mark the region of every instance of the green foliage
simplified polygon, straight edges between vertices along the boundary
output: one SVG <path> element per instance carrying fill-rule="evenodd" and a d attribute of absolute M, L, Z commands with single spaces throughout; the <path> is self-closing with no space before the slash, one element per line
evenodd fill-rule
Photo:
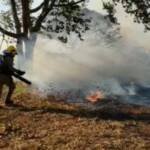
<path fill-rule="evenodd" d="M 61 1 L 59 5 L 63 5 L 61 7 L 57 7 L 50 12 L 49 16 L 50 17 L 45 20 L 46 25 L 45 29 L 47 30 L 45 31 L 56 33 L 63 33 L 64 31 L 68 34 L 63 36 L 58 36 L 58 39 L 66 43 L 67 41 L 67 35 L 70 35 L 71 31 L 72 32 L 76 33 L 80 40 L 84 40 L 82 38 L 82 33 L 87 32 L 85 31 L 89 29 L 88 22 L 89 24 L 90 20 L 85 18 L 83 13 L 82 12 L 81 8 L 78 4 L 74 5 L 71 4 L 67 5 L 67 0 L 63 1 Z M 73 1 L 72 2 L 73 4 Z"/>
<path fill-rule="evenodd" d="M 115 16 L 114 18 L 115 10 L 114 5 L 112 3 L 108 2 L 103 2 L 103 10 L 104 8 L 107 12 L 109 14 L 105 17 L 108 17 L 112 23 L 117 23 L 117 20 Z"/>
<path fill-rule="evenodd" d="M 0 18 L 1 18 L 0 24 L 6 29 L 10 31 L 11 29 L 13 32 L 14 28 L 14 24 L 9 12 L 9 11 L 5 12 L 4 12 L 0 14 Z"/>
<path fill-rule="evenodd" d="M 112 0 L 111 6 L 110 6 L 110 2 L 106 3 L 104 3 L 104 9 L 108 10 L 108 14 L 112 14 L 109 16 L 111 17 L 111 15 L 115 16 L 114 15 L 114 13 L 112 13 L 112 6 L 115 10 L 115 5 L 116 7 L 118 3 L 122 4 L 123 7 L 126 13 L 127 13 L 134 16 L 134 22 L 138 23 L 142 23 L 145 27 L 146 30 L 150 30 L 150 1 L 148 0 Z M 110 7 L 108 7 L 109 5 Z"/>
<path fill-rule="evenodd" d="M 48 11 L 50 12 L 46 15 L 51 17 L 49 17 L 45 18 L 44 22 L 42 19 L 42 26 L 47 32 L 60 33 L 64 32 L 68 33 L 64 36 L 58 36 L 58 40 L 59 39 L 64 42 L 67 42 L 67 37 L 71 32 L 75 32 L 82 41 L 82 33 L 89 29 L 88 23 L 91 21 L 89 19 L 85 19 L 84 14 L 80 11 L 82 11 L 83 7 L 82 7 L 86 0 L 82 1 L 68 0 L 56 0 L 54 6 Z M 3 21 L 5 23 L 5 27 L 3 24 L 2 26 L 9 31 L 13 31 L 16 30 L 17 32 L 17 28 L 20 27 L 20 31 L 24 31 L 23 28 L 25 28 L 23 23 L 23 10 L 21 0 L 16 0 L 12 3 L 11 1 L 0 0 L 4 2 L 8 7 L 8 11 L 0 14 Z M 41 8 L 40 7 L 41 11 L 39 15 L 35 17 L 35 13 L 30 13 L 30 15 L 28 19 L 30 20 L 30 24 L 29 31 L 31 28 L 31 32 L 39 18 L 43 16 L 43 15 L 45 11 L 46 13 L 50 6 L 52 1 L 50 0 L 43 0 L 40 2 L 45 2 Z M 32 7 L 32 3 L 33 5 L 34 0 L 30 0 L 30 10 Z M 14 9 L 15 6 L 17 8 L 17 12 L 13 13 Z M 47 26 L 43 26 L 43 25 L 46 21 Z M 19 24 L 20 21 L 20 25 Z"/>

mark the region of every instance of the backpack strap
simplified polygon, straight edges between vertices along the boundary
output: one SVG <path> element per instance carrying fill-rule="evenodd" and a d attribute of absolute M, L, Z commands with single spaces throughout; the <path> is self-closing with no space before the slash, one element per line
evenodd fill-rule
<path fill-rule="evenodd" d="M 2 65 L 4 61 L 4 56 L 0 54 L 0 65 Z"/>

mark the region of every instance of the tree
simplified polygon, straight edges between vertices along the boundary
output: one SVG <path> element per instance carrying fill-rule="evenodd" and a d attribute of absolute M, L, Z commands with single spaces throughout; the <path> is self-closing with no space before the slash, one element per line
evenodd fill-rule
<path fill-rule="evenodd" d="M 58 33 L 63 32 L 65 29 L 68 35 L 71 32 L 76 32 L 80 39 L 82 39 L 81 33 L 87 30 L 88 30 L 88 25 L 87 23 L 89 20 L 83 18 L 83 14 L 81 13 L 81 9 L 83 5 L 84 5 L 86 0 L 41 0 L 41 4 L 39 4 L 36 8 L 32 8 L 32 3 L 33 5 L 34 0 L 1 0 L 2 3 L 2 1 L 6 3 L 7 3 L 7 7 L 6 11 L 1 12 L 1 17 L 3 21 L 0 22 L 0 32 L 6 35 L 17 39 L 17 45 L 19 50 L 20 48 L 20 53 L 22 52 L 22 48 L 23 44 L 22 43 L 24 42 L 26 46 L 26 49 L 28 49 L 28 57 L 32 56 L 32 51 L 34 44 L 36 40 L 36 35 L 34 38 L 34 43 L 30 44 L 27 44 L 33 34 L 38 32 L 42 30 L 54 32 Z M 62 36 L 63 37 L 57 37 L 61 40 L 65 42 L 67 41 L 67 38 Z M 48 21 L 46 19 L 48 15 L 49 15 L 53 16 Z M 62 17 L 66 19 L 64 23 L 61 19 Z M 47 22 L 47 26 L 43 23 Z M 54 22 L 55 23 L 55 27 L 53 27 Z"/>
<path fill-rule="evenodd" d="M 122 4 L 123 7 L 126 13 L 127 13 L 134 16 L 134 22 L 141 23 L 145 26 L 146 31 L 149 30 L 150 30 L 150 1 L 148 0 L 113 0 L 110 2 L 103 2 L 104 9 L 106 9 L 108 13 L 108 16 L 112 22 L 116 23 L 117 19 L 116 21 L 115 15 L 114 17 L 116 11 L 116 7 L 119 3 Z"/>

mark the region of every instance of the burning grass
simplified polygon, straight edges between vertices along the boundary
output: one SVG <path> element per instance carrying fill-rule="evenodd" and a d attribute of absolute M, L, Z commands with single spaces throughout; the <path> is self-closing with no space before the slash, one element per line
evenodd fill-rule
<path fill-rule="evenodd" d="M 100 91 L 94 91 L 96 92 L 92 91 L 90 93 L 86 98 L 89 102 L 94 103 L 98 102 L 99 101 L 100 101 L 105 98 L 104 94 Z"/>
<path fill-rule="evenodd" d="M 150 109 L 143 107 L 127 105 L 123 105 L 118 102 L 113 102 L 113 100 L 108 100 L 104 99 L 98 102 L 98 105 L 104 106 L 97 109 L 91 109 L 75 104 L 69 104 L 63 101 L 56 101 L 54 96 L 49 96 L 48 98 L 44 98 L 34 93 L 28 93 L 26 87 L 21 85 L 17 88 L 22 88 L 14 96 L 14 101 L 17 105 L 11 108 L 5 107 L 0 108 L 0 149 L 5 150 L 21 150 L 25 149 L 38 150 L 38 149 L 45 150 L 54 149 L 63 150 L 86 149 L 93 149 L 97 150 L 104 149 L 121 149 L 119 150 L 128 149 L 150 149 Z M 94 102 L 93 106 L 97 104 L 95 103 Z"/>

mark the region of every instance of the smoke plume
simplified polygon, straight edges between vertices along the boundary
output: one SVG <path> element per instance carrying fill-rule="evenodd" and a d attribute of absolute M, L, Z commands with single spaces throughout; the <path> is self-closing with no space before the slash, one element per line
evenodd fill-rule
<path fill-rule="evenodd" d="M 148 86 L 150 79 L 150 52 L 140 47 L 134 45 L 127 41 L 123 38 L 115 37 L 117 31 L 113 31 L 108 22 L 101 17 L 101 21 L 97 26 L 97 22 L 93 21 L 91 26 L 91 30 L 85 33 L 84 37 L 84 41 L 80 41 L 78 38 L 73 35 L 70 36 L 69 42 L 65 44 L 55 39 L 50 39 L 45 35 L 41 35 L 39 34 L 35 45 L 34 50 L 32 66 L 32 70 L 29 69 L 30 74 L 28 74 L 33 82 L 37 86 L 42 90 L 46 90 L 48 92 L 59 91 L 80 90 L 84 91 L 85 95 L 88 91 L 99 89 L 103 91 L 107 95 L 123 95 L 123 96 L 136 94 L 136 86 L 141 85 Z"/>

